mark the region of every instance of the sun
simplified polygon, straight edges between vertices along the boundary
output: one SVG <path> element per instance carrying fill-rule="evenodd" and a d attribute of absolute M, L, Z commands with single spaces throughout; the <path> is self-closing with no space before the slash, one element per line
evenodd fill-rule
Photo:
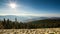
<path fill-rule="evenodd" d="M 16 8 L 16 4 L 14 3 L 12 3 L 8 5 L 12 8 Z"/>

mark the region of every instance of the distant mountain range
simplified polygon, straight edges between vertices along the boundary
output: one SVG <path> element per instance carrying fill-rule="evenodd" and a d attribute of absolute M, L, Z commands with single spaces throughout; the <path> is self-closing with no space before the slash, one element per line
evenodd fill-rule
<path fill-rule="evenodd" d="M 30 21 L 41 20 L 48 19 L 50 18 L 48 17 L 43 17 L 31 16 L 19 16 L 11 15 L 8 15 L 4 16 L 0 16 L 0 20 L 1 20 L 5 19 L 3 18 L 8 19 L 12 21 L 15 21 L 15 18 L 17 18 L 17 21 L 21 22 L 19 21 L 23 22 L 27 22 Z M 51 17 L 50 19 L 55 19 L 60 18 L 60 17 Z"/>

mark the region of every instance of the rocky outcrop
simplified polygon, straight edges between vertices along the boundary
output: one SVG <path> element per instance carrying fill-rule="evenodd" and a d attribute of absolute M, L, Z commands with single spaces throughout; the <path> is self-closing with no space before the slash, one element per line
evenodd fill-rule
<path fill-rule="evenodd" d="M 60 34 L 60 28 L 42 28 L 40 29 L 0 29 L 0 34 Z"/>

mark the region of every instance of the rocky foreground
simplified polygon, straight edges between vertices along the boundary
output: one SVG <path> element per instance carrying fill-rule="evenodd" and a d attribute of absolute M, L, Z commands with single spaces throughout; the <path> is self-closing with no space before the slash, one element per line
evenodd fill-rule
<path fill-rule="evenodd" d="M 60 34 L 60 28 L 42 28 L 40 29 L 0 29 L 0 34 Z"/>

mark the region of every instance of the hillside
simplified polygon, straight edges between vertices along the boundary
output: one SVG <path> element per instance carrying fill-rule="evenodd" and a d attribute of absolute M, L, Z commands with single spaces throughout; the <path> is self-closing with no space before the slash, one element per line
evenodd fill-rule
<path fill-rule="evenodd" d="M 44 23 L 60 23 L 60 18 L 48 18 L 50 19 L 39 20 L 31 21 L 31 23 L 37 23 L 35 24 Z"/>
<path fill-rule="evenodd" d="M 53 28 L 60 27 L 60 18 L 51 18 L 53 19 L 49 18 L 51 19 L 47 19 L 34 21 L 29 22 L 29 23 L 34 24 L 40 28 Z"/>
<path fill-rule="evenodd" d="M 60 18 L 50 18 L 42 20 L 37 20 L 26 22 L 18 22 L 16 17 L 15 20 L 16 21 L 13 21 L 9 19 L 6 20 L 5 18 L 1 21 L 0 22 L 0 29 L 31 29 L 44 28 L 60 28 Z"/>

